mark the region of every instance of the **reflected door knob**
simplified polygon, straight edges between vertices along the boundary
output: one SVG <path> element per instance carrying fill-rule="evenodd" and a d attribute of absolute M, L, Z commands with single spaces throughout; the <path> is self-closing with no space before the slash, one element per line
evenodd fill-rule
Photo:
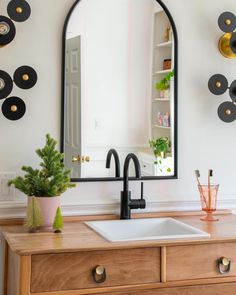
<path fill-rule="evenodd" d="M 72 162 L 76 162 L 81 163 L 90 162 L 90 157 L 88 156 L 83 156 L 79 155 L 77 156 L 73 156 L 72 158 Z"/>

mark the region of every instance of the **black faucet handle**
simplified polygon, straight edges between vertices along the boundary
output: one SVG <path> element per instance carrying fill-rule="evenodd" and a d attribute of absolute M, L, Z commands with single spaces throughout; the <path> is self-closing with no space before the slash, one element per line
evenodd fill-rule
<path fill-rule="evenodd" d="M 145 183 L 141 182 L 141 194 L 140 205 L 140 209 L 145 209 L 146 207 L 146 200 L 144 198 L 144 184 Z"/>
<path fill-rule="evenodd" d="M 141 200 L 143 200 L 144 196 L 143 198 L 143 194 L 144 188 L 143 190 L 144 185 L 142 181 L 141 183 Z"/>
<path fill-rule="evenodd" d="M 144 185 L 142 181 L 141 184 L 141 198 L 139 199 L 132 199 L 130 198 L 129 203 L 130 210 L 131 209 L 145 209 L 146 207 L 146 199 L 145 201 L 143 193 L 144 189 L 143 190 Z M 129 198 L 130 196 L 130 195 L 129 193 Z"/>

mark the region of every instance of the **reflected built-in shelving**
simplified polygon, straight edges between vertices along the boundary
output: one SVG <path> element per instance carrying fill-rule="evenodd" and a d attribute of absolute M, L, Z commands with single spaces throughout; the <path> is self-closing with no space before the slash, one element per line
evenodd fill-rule
<path fill-rule="evenodd" d="M 152 102 L 151 106 L 152 120 L 151 124 L 152 126 L 152 138 L 158 138 L 163 136 L 167 136 L 173 143 L 173 131 L 172 124 L 174 109 L 174 104 L 173 100 L 174 96 L 173 89 L 173 81 L 171 81 L 170 92 L 169 97 L 160 98 L 160 92 L 156 89 L 155 85 L 159 82 L 169 73 L 174 69 L 170 68 L 172 69 L 163 70 L 163 62 L 167 59 L 171 59 L 171 64 L 173 68 L 174 62 L 174 43 L 171 37 L 169 40 L 165 40 L 167 29 L 171 27 L 169 20 L 163 9 L 159 9 L 154 12 L 153 23 L 153 46 L 152 69 L 152 96 L 151 98 Z M 162 126 L 158 120 L 158 114 L 167 112 L 170 116 L 170 126 Z"/>

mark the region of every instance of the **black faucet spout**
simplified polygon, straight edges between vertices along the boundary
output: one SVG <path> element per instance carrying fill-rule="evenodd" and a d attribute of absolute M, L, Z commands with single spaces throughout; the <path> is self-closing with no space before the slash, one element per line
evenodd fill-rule
<path fill-rule="evenodd" d="M 124 191 L 128 191 L 129 189 L 128 181 L 129 179 L 129 166 L 131 159 L 133 160 L 135 167 L 135 177 L 137 178 L 141 178 L 141 170 L 139 161 L 136 155 L 132 153 L 131 153 L 129 154 L 128 154 L 125 160 L 124 167 L 124 175 L 123 173 L 124 181 L 124 185 L 123 189 Z"/>
<path fill-rule="evenodd" d="M 141 199 L 131 199 L 131 191 L 129 191 L 129 165 L 131 160 L 133 160 L 135 168 L 135 174 L 137 179 L 141 178 L 141 170 L 139 161 L 136 155 L 132 153 L 128 154 L 125 160 L 124 166 L 124 170 L 123 179 L 124 179 L 123 190 L 121 193 L 121 211 L 120 218 L 123 219 L 130 219 L 131 217 L 131 209 L 143 209 L 146 207 L 146 203 L 141 193 Z M 142 186 L 143 188 L 143 183 Z"/>
<path fill-rule="evenodd" d="M 110 149 L 108 152 L 106 160 L 106 168 L 108 169 L 110 168 L 111 160 L 112 155 L 113 155 L 115 162 L 115 177 L 119 178 L 120 176 L 120 162 L 118 154 L 116 150 L 114 149 Z"/>

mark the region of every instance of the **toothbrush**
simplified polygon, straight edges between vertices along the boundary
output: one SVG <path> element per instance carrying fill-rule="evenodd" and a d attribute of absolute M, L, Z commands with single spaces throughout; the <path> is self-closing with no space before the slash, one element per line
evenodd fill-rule
<path fill-rule="evenodd" d="M 201 186 L 199 178 L 200 178 L 200 174 L 199 170 L 195 170 L 195 173 L 197 181 L 199 186 Z"/>
<path fill-rule="evenodd" d="M 200 193 L 204 201 L 206 206 L 207 206 L 207 203 L 205 198 L 204 193 L 202 189 L 202 188 L 199 178 L 200 178 L 200 174 L 199 170 L 195 170 L 195 173 L 198 184 L 200 189 Z"/>
<path fill-rule="evenodd" d="M 214 170 L 210 169 L 208 171 L 208 195 L 209 205 L 209 209 L 211 209 L 211 204 L 212 200 L 211 195 L 211 178 L 213 175 L 213 171 Z"/>

